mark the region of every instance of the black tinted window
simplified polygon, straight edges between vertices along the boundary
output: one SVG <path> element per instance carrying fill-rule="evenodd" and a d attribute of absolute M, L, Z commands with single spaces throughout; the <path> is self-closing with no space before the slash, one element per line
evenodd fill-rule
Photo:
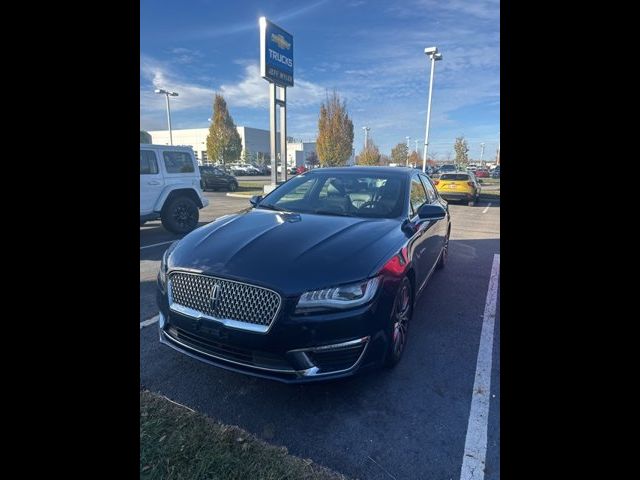
<path fill-rule="evenodd" d="M 148 150 L 140 150 L 140 174 L 158 174 L 158 167 L 154 151 Z"/>
<path fill-rule="evenodd" d="M 194 172 L 194 167 L 192 157 L 186 152 L 165 151 L 163 154 L 165 166 L 167 173 L 189 173 Z"/>
<path fill-rule="evenodd" d="M 468 174 L 443 174 L 440 176 L 440 180 L 463 181 L 469 181 L 470 178 Z"/>
<path fill-rule="evenodd" d="M 411 206 L 413 214 L 417 214 L 418 209 L 425 203 L 427 202 L 427 198 L 424 187 L 421 182 L 417 177 L 413 177 L 411 182 L 410 201 Z"/>

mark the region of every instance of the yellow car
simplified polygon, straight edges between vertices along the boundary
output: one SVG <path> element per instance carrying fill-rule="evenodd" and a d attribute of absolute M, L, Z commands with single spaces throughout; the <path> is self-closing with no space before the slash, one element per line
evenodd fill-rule
<path fill-rule="evenodd" d="M 469 172 L 455 172 L 453 173 L 443 173 L 438 179 L 434 181 L 437 190 L 441 197 L 448 201 L 462 201 L 467 202 L 469 206 L 474 206 L 480 195 L 480 186 L 474 174 Z"/>

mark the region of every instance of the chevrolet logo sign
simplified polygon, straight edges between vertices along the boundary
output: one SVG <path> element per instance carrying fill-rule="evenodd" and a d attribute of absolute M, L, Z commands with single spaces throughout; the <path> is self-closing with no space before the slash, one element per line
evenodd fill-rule
<path fill-rule="evenodd" d="M 272 41 L 278 45 L 281 49 L 289 50 L 291 46 L 291 43 L 287 42 L 285 38 L 280 34 L 273 34 L 272 32 L 271 37 L 271 41 Z"/>

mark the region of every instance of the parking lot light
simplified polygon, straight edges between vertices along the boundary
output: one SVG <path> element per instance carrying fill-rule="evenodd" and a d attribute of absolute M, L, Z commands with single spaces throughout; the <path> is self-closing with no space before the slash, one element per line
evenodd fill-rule
<path fill-rule="evenodd" d="M 429 132 L 431 109 L 431 105 L 433 85 L 435 65 L 436 61 L 442 60 L 442 54 L 438 52 L 437 47 L 429 47 L 424 50 L 425 54 L 430 57 L 431 63 L 431 67 L 429 87 L 428 100 L 427 114 L 425 138 L 423 157 L 423 172 L 426 172 L 426 165 L 428 145 Z"/>
<path fill-rule="evenodd" d="M 169 96 L 178 96 L 178 92 L 172 92 L 162 89 L 155 89 L 155 94 L 164 94 L 166 98 L 166 104 L 168 124 L 168 127 L 170 139 L 170 145 L 173 145 L 172 138 L 171 118 L 170 109 Z"/>

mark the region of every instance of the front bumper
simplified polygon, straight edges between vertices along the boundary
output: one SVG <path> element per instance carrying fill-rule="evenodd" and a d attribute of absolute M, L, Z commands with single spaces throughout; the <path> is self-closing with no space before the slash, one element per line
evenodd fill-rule
<path fill-rule="evenodd" d="M 217 322 L 202 318 L 194 319 L 169 309 L 167 298 L 159 287 L 157 298 L 160 311 L 159 331 L 160 343 L 202 362 L 228 370 L 288 383 L 304 383 L 345 377 L 382 364 L 388 349 L 389 335 L 389 319 L 393 297 L 381 286 L 375 298 L 368 304 L 352 310 L 319 314 L 295 315 L 294 310 L 297 299 L 283 298 L 283 307 L 268 333 L 264 334 L 229 328 Z"/>

